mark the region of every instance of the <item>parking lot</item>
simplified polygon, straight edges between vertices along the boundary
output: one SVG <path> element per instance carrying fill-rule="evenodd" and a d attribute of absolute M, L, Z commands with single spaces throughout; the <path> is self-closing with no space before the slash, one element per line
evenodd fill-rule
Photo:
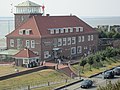
<path fill-rule="evenodd" d="M 96 76 L 91 78 L 83 78 L 85 79 L 89 79 L 93 81 L 94 82 L 93 86 L 87 89 L 83 89 L 80 87 L 81 83 L 81 82 L 75 84 L 70 86 L 63 89 L 60 90 L 98 90 L 96 89 L 100 86 L 106 86 L 107 82 L 108 84 L 110 80 L 112 84 L 113 83 L 114 83 L 118 81 L 119 79 L 120 81 L 120 76 L 115 75 L 115 77 L 111 79 L 104 79 L 102 74 L 100 74 Z"/>

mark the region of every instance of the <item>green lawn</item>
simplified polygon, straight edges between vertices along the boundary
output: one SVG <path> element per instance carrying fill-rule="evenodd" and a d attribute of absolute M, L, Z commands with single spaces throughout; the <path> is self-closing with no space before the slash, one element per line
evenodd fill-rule
<path fill-rule="evenodd" d="M 8 74 L 15 73 L 15 68 L 18 68 L 20 72 L 21 71 L 26 70 L 28 68 L 18 67 L 14 67 L 11 65 L 3 65 L 5 66 L 0 66 L 0 76 L 7 75 Z"/>
<path fill-rule="evenodd" d="M 69 78 L 67 76 L 54 70 L 48 69 L 47 70 L 43 70 L 38 72 L 33 72 L 35 73 L 28 74 L 21 76 L 13 78 L 6 80 L 0 81 L 0 90 L 3 90 L 5 88 L 10 88 L 8 87 L 12 88 L 10 87 L 14 88 L 14 86 L 17 87 L 25 86 L 30 85 L 31 86 L 32 85 L 43 84 L 49 82 L 57 82 L 62 80 L 66 80 L 64 79 Z"/>

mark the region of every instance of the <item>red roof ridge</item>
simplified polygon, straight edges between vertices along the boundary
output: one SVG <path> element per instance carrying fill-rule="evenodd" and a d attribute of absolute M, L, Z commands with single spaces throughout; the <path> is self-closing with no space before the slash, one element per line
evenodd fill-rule
<path fill-rule="evenodd" d="M 33 18 L 33 19 L 35 23 L 37 30 L 39 34 L 40 37 L 41 35 L 41 34 L 37 25 L 36 19 L 34 15 Z"/>

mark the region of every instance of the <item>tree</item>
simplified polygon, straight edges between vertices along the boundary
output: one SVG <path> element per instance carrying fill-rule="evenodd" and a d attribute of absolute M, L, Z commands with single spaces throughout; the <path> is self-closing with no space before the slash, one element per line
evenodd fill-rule
<path fill-rule="evenodd" d="M 83 68 L 82 73 L 84 69 L 84 67 L 87 63 L 86 60 L 81 60 L 80 65 L 81 66 L 83 66 Z"/>
<path fill-rule="evenodd" d="M 90 71 L 91 69 L 91 64 L 92 66 L 94 62 L 92 54 L 91 56 L 89 56 L 87 61 L 90 66 Z"/>
<path fill-rule="evenodd" d="M 120 33 L 116 32 L 113 36 L 113 38 L 116 38 L 114 39 L 119 38 L 120 38 Z"/>
<path fill-rule="evenodd" d="M 107 38 L 107 36 L 105 32 L 103 31 L 102 30 L 99 34 L 99 38 Z"/>

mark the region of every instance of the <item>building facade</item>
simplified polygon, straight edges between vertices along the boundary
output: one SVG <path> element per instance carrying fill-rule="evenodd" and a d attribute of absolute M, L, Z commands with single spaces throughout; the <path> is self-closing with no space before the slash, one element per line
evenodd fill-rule
<path fill-rule="evenodd" d="M 10 49 L 21 49 L 25 47 L 29 48 L 29 49 L 38 54 L 41 60 L 52 60 L 56 58 L 67 57 L 74 57 L 79 56 L 77 57 L 85 56 L 96 51 L 97 50 L 98 42 L 98 32 L 96 31 L 82 20 L 75 16 L 50 16 L 48 13 L 46 16 L 42 16 L 42 14 L 38 14 L 40 15 L 34 13 L 34 16 L 33 13 L 31 17 L 30 17 L 13 31 L 6 36 L 7 38 L 7 48 Z M 23 12 L 19 14 L 24 16 L 25 11 L 23 14 Z M 18 19 L 20 18 L 15 18 Z M 29 2 L 28 0 L 27 2 Z M 16 14 L 15 15 L 16 17 Z"/>

